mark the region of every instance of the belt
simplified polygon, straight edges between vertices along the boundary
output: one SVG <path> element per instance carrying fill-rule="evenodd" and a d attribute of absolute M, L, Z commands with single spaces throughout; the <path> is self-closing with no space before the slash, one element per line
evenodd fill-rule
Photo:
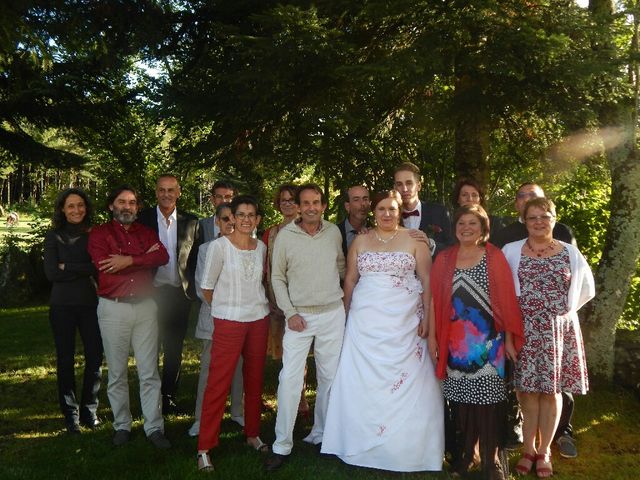
<path fill-rule="evenodd" d="M 137 304 L 142 302 L 146 300 L 148 298 L 146 297 L 126 296 L 128 297 L 100 297 L 117 303 Z"/>

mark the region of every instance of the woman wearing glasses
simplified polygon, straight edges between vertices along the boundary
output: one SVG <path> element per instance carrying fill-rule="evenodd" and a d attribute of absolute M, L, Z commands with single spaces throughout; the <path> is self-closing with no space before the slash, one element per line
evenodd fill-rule
<path fill-rule="evenodd" d="M 522 240 L 505 245 L 503 251 L 511 268 L 516 290 L 524 320 L 525 343 L 518 357 L 515 370 L 514 383 L 523 413 L 523 454 L 516 467 L 517 474 L 528 474 L 535 464 L 537 477 L 544 478 L 553 475 L 550 446 L 559 421 L 562 403 L 561 391 L 584 395 L 589 388 L 584 350 L 577 311 L 595 295 L 593 276 L 587 262 L 575 246 L 552 238 L 556 215 L 555 206 L 551 200 L 543 197 L 529 200 L 524 207 L 522 216 L 529 236 Z"/>
<path fill-rule="evenodd" d="M 189 436 L 197 437 L 199 433 L 202 404 L 208 377 L 213 333 L 213 320 L 211 316 L 211 306 L 205 301 L 200 284 L 205 266 L 207 251 L 213 239 L 202 244 L 199 249 L 195 275 L 196 285 L 196 293 L 202 302 L 200 306 L 198 321 L 195 331 L 195 338 L 202 339 L 202 348 L 200 356 L 200 371 L 198 380 L 195 410 L 195 421 L 188 431 Z M 242 360 L 240 359 L 234 375 L 231 387 L 231 405 L 230 409 L 231 419 L 240 425 L 244 427 L 243 411 Z M 231 234 L 234 230 L 234 225 L 231 216 L 231 210 L 228 203 L 223 203 L 217 206 L 214 218 L 219 231 L 218 238 Z M 213 236 L 213 232 L 203 232 L 203 234 Z"/>
<path fill-rule="evenodd" d="M 298 217 L 298 207 L 295 203 L 296 186 L 291 184 L 284 184 L 279 186 L 274 198 L 274 207 L 281 213 L 283 218 L 282 222 L 267 229 L 264 233 L 262 240 L 267 246 L 267 275 L 266 277 L 267 291 L 270 307 L 270 326 L 268 346 L 268 351 L 274 360 L 278 360 L 282 358 L 282 353 L 283 349 L 282 345 L 285 328 L 285 320 L 283 312 L 278 308 L 271 285 L 271 277 L 270 272 L 274 246 L 276 237 L 281 229 Z M 300 402 L 298 408 L 298 414 L 308 419 L 310 408 L 306 396 L 306 367 L 305 369 L 305 381 L 302 389 Z"/>
<path fill-rule="evenodd" d="M 220 427 L 226 399 L 240 355 L 243 359 L 243 379 L 245 395 L 244 412 L 244 429 L 247 445 L 259 451 L 265 451 L 269 448 L 259 438 L 263 376 L 266 359 L 266 348 L 269 323 L 269 308 L 263 284 L 266 249 L 264 243 L 251 236 L 261 220 L 255 198 L 248 196 L 238 196 L 230 203 L 231 215 L 235 228 L 232 233 L 212 243 L 208 249 L 200 287 L 206 302 L 210 304 L 214 325 L 208 381 L 204 396 L 198 445 L 198 468 L 203 471 L 213 470 L 208 451 L 219 444 Z"/>

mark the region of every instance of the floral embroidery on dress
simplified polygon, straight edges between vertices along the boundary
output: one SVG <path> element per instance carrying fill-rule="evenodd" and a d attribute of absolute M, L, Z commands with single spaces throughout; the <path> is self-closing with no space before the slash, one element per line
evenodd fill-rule
<path fill-rule="evenodd" d="M 421 361 L 422 361 L 424 350 L 423 344 L 422 343 L 418 343 L 416 347 L 415 355 L 418 360 Z"/>
<path fill-rule="evenodd" d="M 402 372 L 398 381 L 394 383 L 391 389 L 391 393 L 395 392 L 403 385 L 405 381 L 408 377 L 408 373 L 406 372 Z"/>
<path fill-rule="evenodd" d="M 422 287 L 415 275 L 415 270 L 416 262 L 414 257 L 410 254 L 406 252 L 375 252 L 369 251 L 358 254 L 358 267 L 360 274 L 371 272 L 385 273 L 389 274 L 392 288 L 404 288 L 411 296 L 416 292 L 422 293 Z"/>
<path fill-rule="evenodd" d="M 379 425 L 378 428 L 377 436 L 382 436 L 386 430 L 387 427 L 384 425 Z"/>

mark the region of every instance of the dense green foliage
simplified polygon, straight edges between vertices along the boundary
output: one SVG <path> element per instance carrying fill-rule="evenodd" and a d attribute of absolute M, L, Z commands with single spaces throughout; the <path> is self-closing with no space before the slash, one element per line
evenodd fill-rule
<path fill-rule="evenodd" d="M 153 180 L 160 172 L 175 171 L 183 184 L 182 206 L 203 214 L 208 213 L 208 189 L 217 178 L 233 178 L 243 191 L 257 194 L 266 208 L 266 224 L 278 219 L 268 201 L 278 183 L 311 179 L 321 184 L 331 199 L 330 218 L 338 213 L 339 193 L 347 186 L 362 183 L 375 190 L 389 187 L 392 166 L 407 159 L 418 164 L 424 172 L 424 197 L 447 203 L 455 178 L 471 173 L 486 184 L 491 212 L 511 216 L 514 188 L 523 181 L 538 180 L 557 201 L 563 220 L 572 226 L 594 269 L 605 250 L 609 221 L 610 199 L 622 170 L 612 167 L 606 152 L 620 146 L 604 134 L 602 141 L 588 136 L 600 127 L 618 127 L 615 106 L 633 106 L 637 79 L 637 26 L 633 21 L 637 2 L 621 2 L 627 14 L 608 18 L 607 2 L 594 2 L 591 12 L 570 1 L 424 0 L 315 0 L 239 0 L 232 2 L 164 0 L 90 2 L 73 0 L 55 2 L 8 0 L 0 8 L 0 203 L 30 202 L 44 219 L 49 215 L 52 197 L 65 185 L 76 184 L 88 189 L 101 206 L 108 188 L 125 181 L 139 188 L 148 204 L 153 201 Z M 640 301 L 636 279 L 624 322 L 636 322 Z"/>

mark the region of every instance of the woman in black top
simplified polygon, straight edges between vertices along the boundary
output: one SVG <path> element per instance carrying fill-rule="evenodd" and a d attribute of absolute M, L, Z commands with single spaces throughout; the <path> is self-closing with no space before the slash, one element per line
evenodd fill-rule
<path fill-rule="evenodd" d="M 80 423 L 93 430 L 98 424 L 97 411 L 103 353 L 102 343 L 96 314 L 97 300 L 94 276 L 96 272 L 87 250 L 88 233 L 91 223 L 91 205 L 86 194 L 81 189 L 72 188 L 61 191 L 56 200 L 53 219 L 53 229 L 46 234 L 44 248 L 44 267 L 47 278 L 52 282 L 50 320 L 55 342 L 57 357 L 57 381 L 60 407 L 65 418 L 68 433 L 80 433 Z M 76 395 L 74 365 L 76 330 L 78 330 L 83 344 L 85 361 L 83 385 L 79 405 Z"/>

